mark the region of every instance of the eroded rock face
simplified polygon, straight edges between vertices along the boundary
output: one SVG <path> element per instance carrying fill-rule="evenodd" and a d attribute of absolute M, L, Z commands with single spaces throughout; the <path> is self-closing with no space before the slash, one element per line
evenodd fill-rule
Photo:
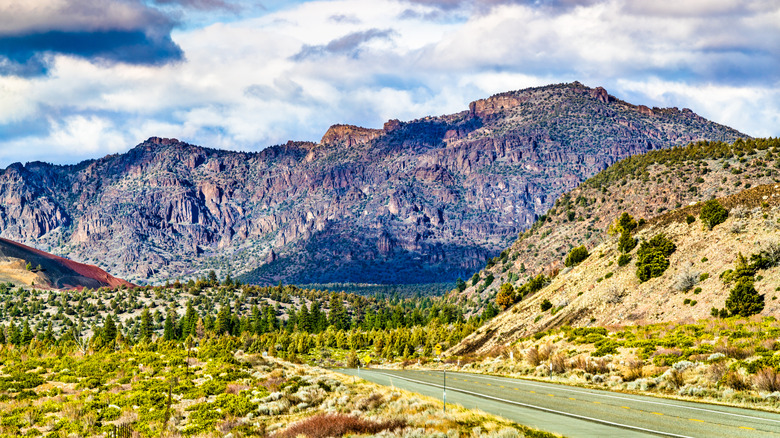
<path fill-rule="evenodd" d="M 96 264 L 134 282 L 158 282 L 195 275 L 213 269 L 259 283 L 320 282 L 423 283 L 454 280 L 484 266 L 484 260 L 507 246 L 565 191 L 625 156 L 700 139 L 733 140 L 742 134 L 705 120 L 688 110 L 647 109 L 622 102 L 597 89 L 573 83 L 506 93 L 472 103 L 468 112 L 405 122 L 391 120 L 380 130 L 338 124 L 327 131 L 321 143 L 291 142 L 254 153 L 229 152 L 190 145 L 174 139 L 151 138 L 128 152 L 70 166 L 56 166 L 43 163 L 13 164 L 0 173 L 0 235 L 84 262 Z"/>

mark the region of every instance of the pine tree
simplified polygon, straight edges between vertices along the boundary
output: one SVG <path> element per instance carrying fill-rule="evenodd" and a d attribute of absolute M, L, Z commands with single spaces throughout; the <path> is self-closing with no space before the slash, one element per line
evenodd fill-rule
<path fill-rule="evenodd" d="M 230 305 L 226 303 L 221 308 L 217 315 L 215 327 L 214 329 L 215 333 L 220 334 L 230 333 L 231 329 L 231 312 Z"/>
<path fill-rule="evenodd" d="M 25 319 L 21 336 L 21 340 L 23 344 L 27 345 L 35 336 L 31 329 L 29 325 L 28 320 Z"/>
<path fill-rule="evenodd" d="M 171 309 L 169 309 L 166 318 L 164 326 L 164 334 L 163 336 L 165 341 L 171 341 L 176 339 L 175 320 L 176 319 L 175 312 Z"/>
<path fill-rule="evenodd" d="M 102 331 L 103 335 L 103 339 L 106 345 L 112 346 L 116 339 L 117 335 L 117 328 L 114 322 L 114 320 L 111 314 L 108 314 L 105 319 L 103 329 Z"/>
<path fill-rule="evenodd" d="M 148 307 L 144 307 L 140 317 L 141 318 L 140 323 L 138 336 L 139 335 L 139 340 L 147 342 L 151 341 L 153 333 L 153 325 L 152 316 L 150 312 Z"/>

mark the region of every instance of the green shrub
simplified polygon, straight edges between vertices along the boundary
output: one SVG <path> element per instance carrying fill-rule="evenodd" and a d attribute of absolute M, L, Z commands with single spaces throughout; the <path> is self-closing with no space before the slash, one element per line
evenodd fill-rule
<path fill-rule="evenodd" d="M 695 218 L 693 215 L 689 214 L 686 217 L 686 223 L 690 225 L 691 224 L 694 222 L 695 222 Z"/>
<path fill-rule="evenodd" d="M 669 261 L 668 257 L 676 250 L 676 245 L 662 234 L 658 234 L 648 241 L 643 241 L 637 254 L 638 256 L 636 264 L 637 268 L 637 276 L 641 282 L 645 282 L 651 278 L 660 277 L 669 266 Z"/>
<path fill-rule="evenodd" d="M 621 234 L 618 243 L 618 249 L 620 252 L 627 253 L 631 251 L 636 247 L 637 243 L 637 239 L 632 237 L 629 231 L 625 230 L 621 232 Z"/>
<path fill-rule="evenodd" d="M 589 257 L 589 253 L 584 245 L 577 247 L 573 248 L 568 255 L 565 261 L 565 266 L 570 267 L 577 265 Z"/>
<path fill-rule="evenodd" d="M 701 210 L 700 215 L 702 222 L 707 229 L 711 230 L 716 226 L 724 222 L 728 217 L 728 212 L 717 200 L 714 199 L 706 201 Z"/>
<path fill-rule="evenodd" d="M 552 304 L 548 299 L 544 299 L 540 306 L 542 312 L 545 312 L 554 306 Z"/>
<path fill-rule="evenodd" d="M 726 308 L 732 316 L 737 316 L 747 317 L 758 313 L 762 311 L 764 307 L 764 300 L 763 296 L 759 295 L 754 286 L 752 279 L 745 277 L 740 277 L 730 292 L 730 294 L 726 301 Z"/>
<path fill-rule="evenodd" d="M 632 256 L 629 254 L 621 254 L 618 258 L 617 262 L 619 267 L 622 267 L 626 265 L 632 260 Z"/>

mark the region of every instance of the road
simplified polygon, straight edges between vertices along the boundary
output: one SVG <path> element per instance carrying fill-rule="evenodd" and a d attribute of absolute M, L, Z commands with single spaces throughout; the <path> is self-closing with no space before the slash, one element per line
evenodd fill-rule
<path fill-rule="evenodd" d="M 780 438 L 780 414 L 738 408 L 633 395 L 518 379 L 464 373 L 446 372 L 446 403 L 454 403 L 504 417 L 517 423 L 570 437 L 641 437 L 660 436 L 683 437 L 723 437 L 734 438 L 771 437 Z M 443 394 L 443 373 L 439 371 L 361 369 L 358 377 L 376 383 L 399 388 L 441 399 Z M 358 375 L 356 369 L 342 369 L 338 372 L 350 375 Z"/>

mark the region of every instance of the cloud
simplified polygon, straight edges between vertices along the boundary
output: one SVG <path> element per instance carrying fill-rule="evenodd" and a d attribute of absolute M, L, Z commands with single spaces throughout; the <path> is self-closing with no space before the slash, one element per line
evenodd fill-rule
<path fill-rule="evenodd" d="M 346 54 L 352 56 L 358 56 L 360 47 L 371 40 L 380 39 L 389 39 L 393 35 L 393 31 L 388 29 L 382 30 L 374 28 L 368 30 L 351 33 L 333 40 L 324 45 L 318 45 L 314 46 L 306 45 L 292 58 L 297 61 L 329 54 Z"/>
<path fill-rule="evenodd" d="M 160 65 L 183 59 L 183 52 L 171 38 L 170 34 L 176 23 L 162 12 L 146 6 L 137 0 L 42 0 L 34 2 L 16 2 L 12 0 L 0 0 L 0 75 L 33 76 L 47 73 L 57 55 L 79 57 L 101 63 L 123 63 L 143 65 Z"/>
<path fill-rule="evenodd" d="M 155 3 L 159 5 L 173 5 L 200 10 L 219 10 L 238 11 L 242 8 L 237 4 L 232 2 L 221 0 L 154 0 Z"/>
<path fill-rule="evenodd" d="M 35 158 L 64 163 L 127 149 L 151 136 L 175 137 L 191 143 L 227 149 L 257 150 L 289 140 L 318 140 L 331 124 L 346 123 L 378 128 L 391 117 L 406 120 L 463 111 L 469 102 L 500 92 L 553 83 L 580 81 L 591 87 L 602 86 L 617 97 L 639 105 L 688 107 L 700 115 L 753 135 L 780 135 L 780 28 L 780 5 L 770 1 L 742 2 L 720 0 L 681 2 L 645 2 L 638 0 L 567 1 L 419 0 L 378 0 L 266 1 L 268 10 L 253 9 L 241 0 L 239 13 L 200 9 L 193 3 L 163 4 L 137 0 L 37 0 L 36 4 L 44 5 L 39 14 L 12 14 L 14 20 L 4 18 L 8 8 L 0 10 L 1 70 L 32 70 L 13 77 L 0 75 L 0 166 Z M 102 35 L 106 42 L 79 46 L 76 36 L 70 42 L 40 44 L 33 36 L 48 33 Z M 119 52 L 116 47 L 158 47 L 161 52 Z M 187 55 L 175 63 L 175 47 Z"/>

